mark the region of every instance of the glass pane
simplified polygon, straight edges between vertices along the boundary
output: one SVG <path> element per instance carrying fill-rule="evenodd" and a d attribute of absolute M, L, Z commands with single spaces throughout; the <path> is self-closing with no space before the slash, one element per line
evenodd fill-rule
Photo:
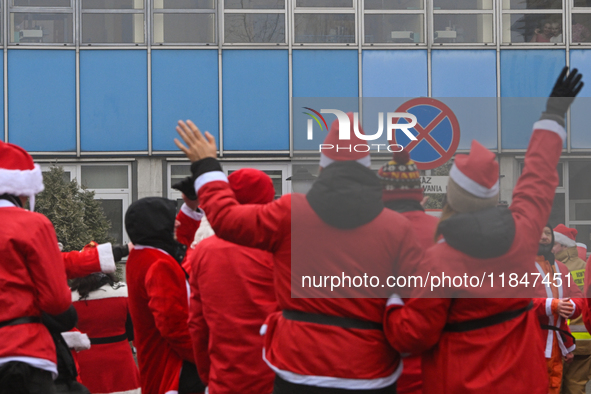
<path fill-rule="evenodd" d="M 572 225 L 569 227 L 574 227 L 578 232 L 576 238 L 576 242 L 579 242 L 584 244 L 588 247 L 588 253 L 591 246 L 591 225 Z"/>
<path fill-rule="evenodd" d="M 355 43 L 355 14 L 295 14 L 295 43 Z"/>
<path fill-rule="evenodd" d="M 215 9 L 214 0 L 154 0 L 154 9 Z"/>
<path fill-rule="evenodd" d="M 492 10 L 493 0 L 476 0 L 478 1 L 470 0 L 433 0 L 433 6 L 435 11 L 440 9 L 445 10 Z"/>
<path fill-rule="evenodd" d="M 226 43 L 285 43 L 285 14 L 226 14 L 224 17 L 224 31 Z"/>
<path fill-rule="evenodd" d="M 591 14 L 573 14 L 572 17 L 572 35 L 571 35 L 573 43 L 586 42 L 591 42 Z"/>
<path fill-rule="evenodd" d="M 124 189 L 128 188 L 128 166 L 122 166 L 113 165 L 103 166 L 90 166 L 82 165 L 81 170 L 82 185 L 83 185 L 91 189 Z"/>
<path fill-rule="evenodd" d="M 191 175 L 190 165 L 171 165 L 171 176 L 170 185 L 172 185 L 180 181 L 186 177 Z"/>
<path fill-rule="evenodd" d="M 285 9 L 285 0 L 224 0 L 224 7 L 227 9 Z"/>
<path fill-rule="evenodd" d="M 82 9 L 144 9 L 144 0 L 82 0 Z"/>
<path fill-rule="evenodd" d="M 192 13 L 178 14 L 158 14 L 154 13 L 154 43 L 215 43 L 215 14 L 196 14 Z"/>
<path fill-rule="evenodd" d="M 561 20 L 561 14 L 503 14 L 503 42 L 520 43 L 528 42 L 547 43 L 563 43 L 563 38 Z"/>
<path fill-rule="evenodd" d="M 25 6 L 46 7 L 71 7 L 71 0 L 14 0 L 13 5 L 16 6 Z"/>
<path fill-rule="evenodd" d="M 591 183 L 584 181 L 588 179 L 588 174 L 591 173 L 591 161 L 570 161 L 569 166 L 569 220 L 591 220 Z"/>
<path fill-rule="evenodd" d="M 10 13 L 10 43 L 73 43 L 73 19 L 72 14 L 56 14 L 34 13 Z"/>
<path fill-rule="evenodd" d="M 365 0 L 364 6 L 366 10 L 422 10 L 424 7 L 424 0 L 393 0 L 395 1 L 387 0 Z"/>
<path fill-rule="evenodd" d="M 123 243 L 123 201 L 118 199 L 103 199 L 97 198 L 100 203 L 107 218 L 111 222 L 111 227 L 108 233 L 109 237 L 114 238 L 116 243 L 121 244 Z"/>
<path fill-rule="evenodd" d="M 296 0 L 296 7 L 353 7 L 353 0 Z"/>
<path fill-rule="evenodd" d="M 576 7 L 591 7 L 591 0 L 574 0 L 573 4 L 575 8 Z"/>
<path fill-rule="evenodd" d="M 144 43 L 144 14 L 82 14 L 82 43 Z"/>
<path fill-rule="evenodd" d="M 437 14 L 433 16 L 434 22 L 434 42 L 439 43 L 493 43 L 493 14 L 469 14 L 465 15 L 453 14 Z"/>
<path fill-rule="evenodd" d="M 562 0 L 503 0 L 503 9 L 562 9 Z"/>
<path fill-rule="evenodd" d="M 271 179 L 272 180 L 275 192 L 275 198 L 278 198 L 282 196 L 283 174 L 284 173 L 280 170 L 266 170 L 262 171 L 265 172 Z"/>
<path fill-rule="evenodd" d="M 396 15 L 388 14 L 384 15 L 374 14 L 365 14 L 365 43 L 424 43 L 423 30 L 423 15 Z"/>
<path fill-rule="evenodd" d="M 560 223 L 565 223 L 565 193 L 556 193 L 555 195 L 551 213 L 549 218 L 549 222 L 553 227 Z"/>

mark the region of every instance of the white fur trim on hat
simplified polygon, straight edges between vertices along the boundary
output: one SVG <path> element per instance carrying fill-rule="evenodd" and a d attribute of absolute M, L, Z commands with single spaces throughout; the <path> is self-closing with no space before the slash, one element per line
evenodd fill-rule
<path fill-rule="evenodd" d="M 554 234 L 555 242 L 559 242 L 558 243 L 568 247 L 573 247 L 577 246 L 576 241 L 563 234 L 556 231 L 554 231 Z"/>
<path fill-rule="evenodd" d="M 329 165 L 336 161 L 328 157 L 323 153 L 321 153 L 319 166 L 325 168 Z M 356 161 L 366 167 L 370 167 L 371 165 L 371 159 L 369 155 L 368 155 L 356 160 Z"/>
<path fill-rule="evenodd" d="M 468 192 L 477 197 L 482 198 L 490 198 L 496 196 L 499 192 L 499 181 L 497 180 L 493 187 L 489 188 L 481 185 L 473 180 L 467 176 L 454 164 L 451 169 L 449 175 L 456 183 L 459 186 Z"/>
<path fill-rule="evenodd" d="M 61 334 L 69 348 L 73 348 L 77 351 L 87 350 L 90 349 L 91 345 L 88 335 L 77 331 L 72 331 L 70 332 L 62 332 Z"/>
<path fill-rule="evenodd" d="M 9 194 L 17 196 L 32 196 L 41 192 L 44 191 L 43 178 L 40 166 L 35 164 L 35 168 L 31 170 L 12 170 L 0 168 L 0 194 Z"/>

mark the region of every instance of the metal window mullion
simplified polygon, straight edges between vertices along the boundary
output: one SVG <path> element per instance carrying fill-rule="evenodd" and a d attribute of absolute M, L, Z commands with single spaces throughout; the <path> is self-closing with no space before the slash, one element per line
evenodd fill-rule
<path fill-rule="evenodd" d="M 3 60 L 4 64 L 3 71 L 3 81 L 4 85 L 3 90 L 4 106 L 3 104 L 4 122 L 4 132 L 3 134 L 4 138 L 4 142 L 9 142 L 8 139 L 9 136 L 8 131 L 8 53 L 9 31 L 9 17 L 8 6 L 6 5 L 2 8 L 5 8 L 3 18 L 4 22 L 3 31 L 4 35 L 3 48 Z"/>
<path fill-rule="evenodd" d="M 570 160 L 564 160 L 563 177 L 563 186 L 565 190 L 564 195 L 565 193 L 565 225 L 570 226 L 570 189 Z"/>
<path fill-rule="evenodd" d="M 375 10 L 370 10 L 372 11 L 366 11 L 362 14 L 365 15 L 409 15 L 407 14 L 414 15 L 421 15 L 425 14 L 425 10 L 402 10 L 398 11 L 392 10 L 388 10 L 375 12 Z"/>
<path fill-rule="evenodd" d="M 151 14 L 180 14 L 178 13 L 187 14 L 215 14 L 215 9 L 158 9 L 154 10 L 151 10 Z"/>
<path fill-rule="evenodd" d="M 294 14 L 356 14 L 355 10 L 349 9 L 345 9 L 337 11 L 333 10 L 327 10 L 321 9 L 323 10 L 294 10 Z"/>
<path fill-rule="evenodd" d="M 494 14 L 494 10 L 434 10 L 433 13 L 435 15 L 471 15 L 490 14 Z"/>
<path fill-rule="evenodd" d="M 231 10 L 226 10 L 225 9 L 224 14 L 275 14 L 286 13 L 285 9 L 233 9 Z"/>
<path fill-rule="evenodd" d="M 501 2 L 495 2 L 495 9 L 496 29 L 494 33 L 496 41 L 496 59 L 495 57 L 496 65 L 496 101 L 497 123 L 497 150 L 498 154 L 502 154 L 502 116 L 501 109 L 502 105 L 501 92 L 501 51 L 502 31 L 501 8 Z"/>
<path fill-rule="evenodd" d="M 95 9 L 91 9 L 93 10 L 81 10 L 82 15 L 83 14 L 141 14 L 145 13 L 145 9 L 128 9 L 124 10 L 114 9 L 105 9 L 101 10 Z"/>
<path fill-rule="evenodd" d="M 563 8 L 565 11 L 562 17 L 563 20 L 562 25 L 562 30 L 563 40 L 566 46 L 565 51 L 565 65 L 570 68 L 570 29 L 571 31 L 570 25 L 571 19 L 569 18 L 570 14 L 570 9 L 565 4 L 571 0 L 563 0 Z M 566 139 L 567 147 L 567 153 L 571 153 L 571 111 L 569 106 L 566 115 L 566 123 L 567 141 Z"/>
<path fill-rule="evenodd" d="M 11 13 L 39 13 L 43 14 L 54 13 L 71 13 L 74 11 L 74 7 L 50 7 L 46 8 L 30 7 L 11 7 L 9 11 Z"/>
<path fill-rule="evenodd" d="M 564 10 L 560 9 L 539 9 L 517 10 L 504 10 L 504 9 L 500 12 L 503 14 L 522 14 L 526 15 L 533 14 L 562 14 Z"/>
<path fill-rule="evenodd" d="M 289 6 L 292 0 L 286 0 L 286 36 L 288 47 L 288 78 L 289 106 L 288 110 L 289 116 L 289 157 L 294 158 L 294 140 L 293 117 L 293 47 L 292 43 L 295 36 L 292 32 L 294 23 L 293 17 L 293 8 Z"/>

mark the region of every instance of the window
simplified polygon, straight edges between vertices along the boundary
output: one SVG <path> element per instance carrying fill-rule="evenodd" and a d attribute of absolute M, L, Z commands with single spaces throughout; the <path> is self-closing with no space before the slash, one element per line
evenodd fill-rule
<path fill-rule="evenodd" d="M 366 0 L 364 12 L 364 43 L 405 43 L 412 44 L 425 43 L 425 9 L 424 0 L 399 0 L 395 1 L 375 0 Z"/>
<path fill-rule="evenodd" d="M 531 43 L 553 45 L 558 44 L 562 44 L 564 41 L 562 28 L 563 24 L 562 5 L 562 0 L 502 0 L 502 43 Z"/>
<path fill-rule="evenodd" d="M 145 42 L 144 11 L 144 0 L 81 0 L 81 44 L 142 44 Z"/>
<path fill-rule="evenodd" d="M 78 183 L 95 192 L 95 199 L 99 200 L 107 218 L 111 224 L 111 228 L 109 231 L 109 236 L 114 239 L 116 243 L 128 243 L 129 239 L 125 231 L 124 219 L 127 209 L 131 202 L 131 164 L 116 164 L 112 163 L 98 164 L 84 164 L 57 164 L 64 168 L 64 175 L 68 181 L 76 179 Z M 41 164 L 42 171 L 46 171 L 55 164 Z"/>
<path fill-rule="evenodd" d="M 204 44 L 216 42 L 216 16 L 215 9 L 216 5 L 214 0 L 153 0 L 153 44 Z"/>
<path fill-rule="evenodd" d="M 591 42 L 591 0 L 573 0 L 574 9 L 572 8 L 571 43 L 581 45 L 581 43 L 587 43 Z"/>
<path fill-rule="evenodd" d="M 433 42 L 438 44 L 451 43 L 494 43 L 494 9 L 492 0 L 479 0 L 475 1 L 467 0 L 433 0 Z"/>
<path fill-rule="evenodd" d="M 294 0 L 295 5 L 294 14 L 294 43 L 315 43 L 338 44 L 344 43 L 355 44 L 356 40 L 355 28 L 356 24 L 355 2 L 352 0 Z"/>
<path fill-rule="evenodd" d="M 25 44 L 74 44 L 73 4 L 71 0 L 13 0 L 9 9 L 9 43 L 18 45 Z"/>
<path fill-rule="evenodd" d="M 224 43 L 270 43 L 279 44 L 286 43 L 286 0 L 224 0 Z"/>

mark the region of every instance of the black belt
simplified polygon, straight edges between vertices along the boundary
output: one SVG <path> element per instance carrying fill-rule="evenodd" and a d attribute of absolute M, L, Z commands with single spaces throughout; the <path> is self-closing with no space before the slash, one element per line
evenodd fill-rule
<path fill-rule="evenodd" d="M 564 343 L 564 337 L 567 336 L 571 337 L 572 338 L 574 343 L 576 343 L 576 339 L 570 332 L 559 328 L 555 326 L 541 324 L 541 328 L 543 329 L 557 331 L 561 334 Z"/>
<path fill-rule="evenodd" d="M 25 316 L 27 317 L 22 317 L 0 322 L 0 328 L 4 328 L 3 327 L 16 325 L 34 323 L 41 323 L 41 318 L 37 316 Z"/>
<path fill-rule="evenodd" d="M 127 340 L 127 334 L 122 334 L 120 335 L 107 337 L 93 338 L 89 338 L 90 341 L 92 345 L 107 344 L 119 342 Z"/>
<path fill-rule="evenodd" d="M 502 312 L 488 317 L 461 322 L 453 323 L 447 323 L 444 327 L 444 331 L 451 332 L 463 332 L 475 330 L 495 325 L 511 320 L 532 309 L 533 307 L 533 301 L 531 301 L 526 307 L 511 311 Z"/>
<path fill-rule="evenodd" d="M 320 314 L 289 310 L 283 310 L 282 313 L 283 317 L 289 320 L 335 326 L 351 329 L 351 328 L 358 329 L 379 330 L 383 330 L 383 325 L 376 322 L 345 317 Z"/>

